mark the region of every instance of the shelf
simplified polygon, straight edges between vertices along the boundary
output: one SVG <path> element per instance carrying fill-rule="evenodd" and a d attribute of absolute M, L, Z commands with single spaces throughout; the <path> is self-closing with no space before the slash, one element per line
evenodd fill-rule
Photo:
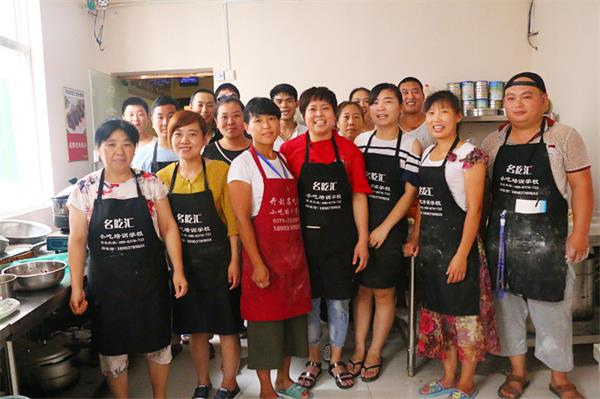
<path fill-rule="evenodd" d="M 462 119 L 462 122 L 471 123 L 478 123 L 499 122 L 507 122 L 508 120 L 506 116 L 504 115 L 488 115 L 486 116 L 467 116 Z"/>

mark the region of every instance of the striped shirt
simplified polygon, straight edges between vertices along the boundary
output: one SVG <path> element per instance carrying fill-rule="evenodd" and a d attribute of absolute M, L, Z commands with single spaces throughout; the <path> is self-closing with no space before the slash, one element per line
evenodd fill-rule
<path fill-rule="evenodd" d="M 403 134 L 401 140 L 399 152 L 399 167 L 405 171 L 401 180 L 410 182 L 414 187 L 418 186 L 418 174 L 420 162 L 420 155 L 416 154 L 413 149 L 413 145 L 417 139 L 413 136 L 409 136 Z M 395 155 L 397 139 L 389 140 L 378 139 L 376 136 L 372 138 L 369 148 L 369 153 L 373 153 L 391 156 Z M 354 142 L 360 150 L 364 153 L 369 139 L 375 131 L 367 131 L 357 136 Z"/>

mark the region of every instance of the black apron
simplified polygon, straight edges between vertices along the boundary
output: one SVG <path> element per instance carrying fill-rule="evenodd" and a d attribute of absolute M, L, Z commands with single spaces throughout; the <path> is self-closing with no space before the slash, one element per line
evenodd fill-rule
<path fill-rule="evenodd" d="M 305 161 L 301 168 L 298 185 L 302 228 L 306 254 L 309 266 L 311 284 L 312 298 L 340 299 L 350 299 L 354 294 L 356 286 L 354 268 L 352 261 L 355 246 L 357 242 L 357 236 L 352 207 L 352 189 L 343 163 L 340 158 L 334 132 L 331 139 L 336 160 L 329 164 L 310 162 L 310 135 L 306 133 Z"/>
<path fill-rule="evenodd" d="M 487 229 L 486 250 L 494 289 L 497 289 L 500 236 L 500 214 L 506 210 L 505 239 L 505 270 L 500 279 L 504 278 L 504 289 L 527 298 L 551 302 L 563 301 L 566 282 L 567 265 L 565 259 L 565 247 L 568 230 L 568 204 L 557 187 L 553 176 L 547 149 L 543 136 L 546 124 L 542 121 L 540 143 L 512 145 L 506 144 L 511 131 L 510 125 L 507 130 L 504 143 L 498 150 L 493 169 L 492 210 Z M 535 205 L 540 213 L 522 213 L 524 204 Z"/>
<path fill-rule="evenodd" d="M 167 161 L 161 162 L 157 161 L 158 139 L 155 143 L 153 151 L 153 156 L 151 164 L 150 171 L 155 174 L 160 170 L 174 162 L 172 161 Z"/>
<path fill-rule="evenodd" d="M 399 132 L 394 155 L 392 156 L 369 152 L 372 140 L 376 136 L 376 131 L 370 135 L 364 151 L 367 178 L 373 191 L 368 197 L 369 221 L 369 231 L 372 231 L 382 223 L 392 210 L 404 193 L 404 183 L 401 179 L 404 171 L 400 166 L 400 159 L 399 155 L 402 137 L 402 131 Z M 370 248 L 369 266 L 360 273 L 359 280 L 362 286 L 370 288 L 389 288 L 397 286 L 402 274 L 402 267 L 404 259 L 402 247 L 406 240 L 408 229 L 407 221 L 405 217 L 391 229 L 385 241 L 379 249 Z"/>
<path fill-rule="evenodd" d="M 446 273 L 449 265 L 457 250 L 461 240 L 466 213 L 455 201 L 446 180 L 445 171 L 447 157 L 440 166 L 421 166 L 419 170 L 420 185 L 419 190 L 419 205 L 421 214 L 420 237 L 420 249 L 416 264 L 417 289 L 419 294 L 422 306 L 428 309 L 439 313 L 458 316 L 479 315 L 480 288 L 479 277 L 480 261 L 476 242 L 474 242 L 467 260 L 467 269 L 465 279 L 460 282 L 448 284 Z M 447 154 L 452 153 L 459 141 L 457 137 Z M 434 148 L 422 157 L 424 161 Z"/>
<path fill-rule="evenodd" d="M 97 199 L 95 200 L 88 233 L 88 246 L 90 250 L 90 264 L 88 276 L 90 284 L 90 302 L 92 306 L 92 338 L 96 349 L 103 355 L 116 355 L 154 352 L 170 344 L 171 305 L 169 285 L 169 277 L 163 244 L 157 235 L 150 216 L 146 199 L 143 195 L 134 173 L 138 196 L 130 199 L 103 199 L 104 175 L 103 169 L 100 179 Z"/>
<path fill-rule="evenodd" d="M 205 333 L 228 335 L 239 332 L 241 325 L 239 309 L 239 289 L 230 291 L 227 272 L 231 257 L 231 249 L 226 226 L 218 215 L 208 183 L 205 161 L 202 157 L 202 164 L 205 187 L 205 191 L 188 194 L 177 194 L 173 192 L 179 165 L 174 166 L 168 197 L 174 217 L 178 224 L 182 245 L 182 254 L 185 274 L 188 282 L 188 291 L 185 296 L 174 300 L 173 309 L 173 331 L 178 334 Z"/>

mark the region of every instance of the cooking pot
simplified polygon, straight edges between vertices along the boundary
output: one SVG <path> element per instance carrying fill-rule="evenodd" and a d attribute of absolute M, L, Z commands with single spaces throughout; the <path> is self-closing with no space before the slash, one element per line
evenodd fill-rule
<path fill-rule="evenodd" d="M 7 298 L 15 298 L 14 291 L 14 287 L 17 276 L 12 274 L 0 274 L 0 300 Z"/>
<path fill-rule="evenodd" d="M 60 229 L 69 229 L 69 211 L 67 205 L 67 201 L 72 191 L 74 190 L 77 179 L 73 178 L 68 181 L 72 184 L 55 195 L 57 196 L 51 198 L 53 206 L 52 208 L 53 220 L 55 226 Z"/>
<path fill-rule="evenodd" d="M 17 361 L 20 382 L 29 390 L 35 392 L 49 393 L 59 391 L 73 384 L 79 378 L 79 371 L 73 367 L 71 360 L 73 353 L 71 350 L 63 346 L 59 340 L 50 340 L 44 343 L 39 343 L 26 340 L 15 341 L 15 353 Z"/>

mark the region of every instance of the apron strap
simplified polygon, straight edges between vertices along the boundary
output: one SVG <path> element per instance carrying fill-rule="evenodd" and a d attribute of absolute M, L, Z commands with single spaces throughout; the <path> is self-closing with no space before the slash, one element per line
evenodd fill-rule
<path fill-rule="evenodd" d="M 448 151 L 441 166 L 444 167 L 445 167 L 448 158 L 448 154 L 451 154 L 458 144 L 460 140 L 460 139 L 459 135 L 457 135 L 452 145 Z"/>
<path fill-rule="evenodd" d="M 365 152 L 363 153 L 367 154 L 373 138 L 376 135 L 377 131 L 378 130 L 374 130 L 372 134 L 370 136 L 365 147 Z"/>
<path fill-rule="evenodd" d="M 544 140 L 543 135 L 547 129 L 547 124 L 546 117 L 543 117 L 540 125 L 540 129 L 538 133 L 531 138 L 526 144 L 528 144 L 532 141 L 539 135 L 540 137 L 540 143 L 544 143 Z M 512 125 L 509 124 L 506 131 L 505 137 L 502 145 L 506 145 L 507 141 L 512 130 Z"/>
<path fill-rule="evenodd" d="M 103 168 L 100 177 L 99 185 L 97 194 L 97 198 L 98 200 L 102 200 L 103 187 L 104 187 L 105 179 L 105 168 Z M 130 169 L 135 182 L 137 191 L 138 197 L 142 197 L 143 195 L 137 179 L 137 175 L 136 175 L 134 170 Z"/>
<path fill-rule="evenodd" d="M 338 134 L 334 131 L 332 131 L 332 135 L 331 139 L 333 146 L 335 157 L 337 162 L 341 161 L 340 160 L 340 157 L 337 145 L 335 139 L 335 134 Z M 307 132 L 306 138 L 305 155 L 305 162 L 308 163 L 309 161 L 309 156 L 310 136 L 310 132 Z"/>
<path fill-rule="evenodd" d="M 257 153 L 253 145 L 251 145 L 249 150 L 252 156 L 255 161 L 263 179 L 263 181 L 266 181 L 267 178 L 263 168 L 257 156 Z"/>
<path fill-rule="evenodd" d="M 204 157 L 201 156 L 202 170 L 205 186 L 205 191 L 209 191 L 210 190 L 207 177 L 206 170 L 206 163 Z M 177 161 L 171 179 L 171 181 L 169 189 L 169 193 L 170 195 L 173 191 L 179 167 L 179 161 Z"/>
<path fill-rule="evenodd" d="M 153 154 L 152 163 L 156 163 L 157 161 L 157 156 L 158 142 L 158 138 L 154 145 Z"/>
<path fill-rule="evenodd" d="M 399 155 L 401 145 L 402 135 L 403 133 L 401 129 L 399 129 L 397 141 L 395 151 L 394 157 L 398 159 Z M 371 135 L 369 138 L 365 147 L 365 154 L 369 152 L 368 151 L 371 145 L 372 141 L 372 140 L 375 136 L 377 132 L 377 130 L 375 130 Z"/>

